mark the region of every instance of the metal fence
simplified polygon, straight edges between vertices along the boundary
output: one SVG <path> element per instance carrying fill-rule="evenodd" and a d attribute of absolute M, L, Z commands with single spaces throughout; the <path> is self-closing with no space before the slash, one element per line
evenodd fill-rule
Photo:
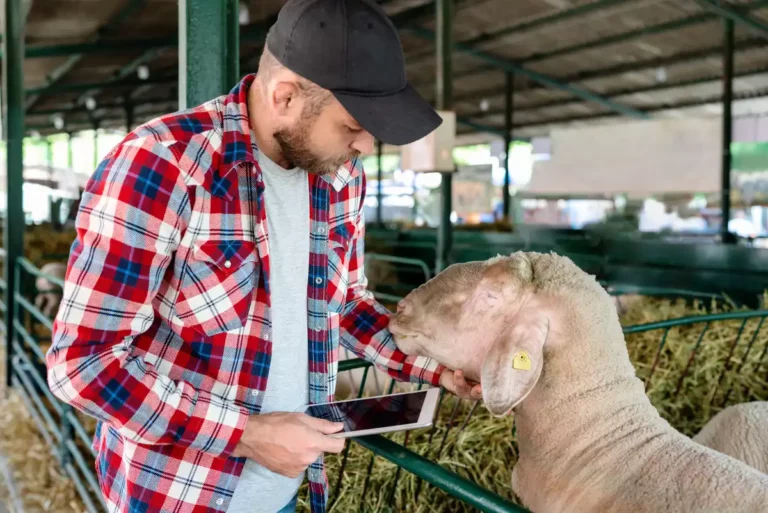
<path fill-rule="evenodd" d="M 43 277 L 62 288 L 64 284 L 57 278 L 44 274 L 29 261 L 21 257 L 16 266 L 16 289 L 14 293 L 18 316 L 12 320 L 18 337 L 5 349 L 10 352 L 8 372 L 12 373 L 12 385 L 24 402 L 41 435 L 64 471 L 68 474 L 89 513 L 99 513 L 107 510 L 95 474 L 94 459 L 96 455 L 92 448 L 93 429 L 90 420 L 56 398 L 49 390 L 46 380 L 45 355 L 53 326 L 52 320 L 46 317 L 34 304 L 34 278 Z M 507 512 L 522 513 L 526 511 L 498 495 L 482 488 L 473 482 L 382 436 L 368 436 L 353 440 L 370 451 L 372 456 L 384 458 L 479 511 L 498 513 Z M 364 387 L 370 364 L 358 358 L 340 362 L 339 372 L 346 372 L 359 368 L 366 369 L 360 391 Z M 8 292 L 5 282 L 0 280 L 0 289 L 4 295 Z M 393 258 L 395 262 L 402 263 L 401 259 Z M 347 444 L 346 455 L 351 444 Z"/>
<path fill-rule="evenodd" d="M 94 453 L 91 447 L 92 431 L 87 424 L 88 419 L 56 399 L 48 389 L 45 377 L 45 349 L 53 323 L 33 304 L 34 286 L 28 278 L 43 276 L 63 287 L 61 282 L 50 276 L 45 276 L 29 261 L 22 259 L 16 265 L 16 289 L 14 293 L 18 316 L 12 320 L 18 337 L 7 347 L 14 388 L 18 391 L 52 453 L 69 476 L 89 512 L 102 512 L 106 510 L 94 472 Z M 428 432 L 427 449 L 419 452 L 408 448 L 410 432 L 406 432 L 402 443 L 395 442 L 391 435 L 364 437 L 352 441 L 370 451 L 365 482 L 355 493 L 364 498 L 370 486 L 372 469 L 377 458 L 381 458 L 395 465 L 397 470 L 388 476 L 388 509 L 396 511 L 395 492 L 402 483 L 406 471 L 418 479 L 412 496 L 407 499 L 415 504 L 426 486 L 436 487 L 463 504 L 466 509 L 497 513 L 506 512 L 524 513 L 528 511 L 510 501 L 509 482 L 505 489 L 489 490 L 469 479 L 438 464 L 442 455 L 449 454 L 456 458 L 479 458 L 480 454 L 464 454 L 460 434 L 466 429 L 472 418 L 479 413 L 478 403 L 441 396 L 439 408 L 442 413 Z M 643 375 L 647 385 L 666 364 L 662 352 L 671 342 L 670 332 L 701 325 L 702 332 L 690 351 L 687 366 L 676 371 L 681 375 L 674 395 L 680 394 L 685 376 L 692 372 L 698 353 L 709 343 L 706 335 L 722 323 L 737 322 L 742 326 L 729 343 L 730 351 L 722 366 L 718 387 L 728 371 L 762 373 L 768 370 L 768 340 L 759 338 L 768 310 L 711 314 L 624 327 L 627 337 L 647 333 L 657 333 L 658 346 L 654 358 Z M 338 470 L 331 477 L 331 508 L 337 500 L 347 472 L 351 443 L 340 457 Z M 370 363 L 357 359 L 348 359 L 339 363 L 339 373 L 360 369 L 363 373 L 357 394 L 362 397 L 366 381 L 373 371 Z M 411 265 L 424 271 L 426 281 L 431 274 L 425 264 L 396 257 L 380 255 L 373 257 L 398 264 Z M 720 407 L 728 403 L 732 390 L 722 389 Z M 379 299 L 396 302 L 401 296 L 378 294 Z M 623 289 L 619 287 L 613 293 L 638 293 L 637 288 Z M 2 292 L 7 295 L 5 283 L 0 281 Z M 750 369 L 743 367 L 751 357 Z M 390 392 L 394 384 L 393 380 L 389 385 Z"/>

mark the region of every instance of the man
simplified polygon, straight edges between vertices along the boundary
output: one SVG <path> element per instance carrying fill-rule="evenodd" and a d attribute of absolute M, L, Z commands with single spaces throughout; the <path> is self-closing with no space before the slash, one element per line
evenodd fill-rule
<path fill-rule="evenodd" d="M 53 345 L 48 355 L 48 383 L 55 396 L 100 420 L 94 442 L 100 488 L 111 512 L 292 512 L 302 478 L 308 473 L 311 510 L 324 512 L 328 489 L 322 461 L 323 452 L 340 453 L 344 442 L 327 436 L 342 427 L 295 412 L 305 404 L 333 400 L 339 343 L 401 380 L 439 385 L 460 396 L 480 398 L 479 384 L 472 389 L 461 376 L 428 359 L 408 357 L 396 349 L 388 329 L 388 312 L 367 292 L 363 266 L 365 177 L 357 156 L 371 151 L 374 137 L 398 146 L 419 139 L 439 126 L 440 118 L 406 82 L 402 51 L 396 30 L 379 6 L 364 0 L 290 0 L 270 31 L 257 75 L 246 76 L 230 94 L 184 112 L 167 115 L 137 128 L 106 156 L 87 185 L 77 220 L 77 237 L 71 253 L 62 303 L 56 319 Z"/>

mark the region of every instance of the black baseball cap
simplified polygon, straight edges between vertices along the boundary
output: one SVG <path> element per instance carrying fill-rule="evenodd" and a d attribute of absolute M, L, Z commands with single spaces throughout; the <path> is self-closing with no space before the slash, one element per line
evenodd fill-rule
<path fill-rule="evenodd" d="M 267 48 L 282 65 L 306 79 L 330 91 L 363 128 L 384 143 L 396 145 L 408 144 L 429 134 L 441 124 L 442 119 L 429 104 L 407 81 L 402 47 L 397 29 L 380 6 L 370 0 L 289 0 L 282 8 L 274 25 L 270 28 L 266 41 Z"/>

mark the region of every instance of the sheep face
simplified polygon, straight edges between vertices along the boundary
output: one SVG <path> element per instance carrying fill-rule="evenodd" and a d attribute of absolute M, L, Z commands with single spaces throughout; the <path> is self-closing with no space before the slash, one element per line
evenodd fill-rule
<path fill-rule="evenodd" d="M 428 356 L 452 369 L 462 369 L 468 378 L 482 383 L 484 402 L 491 413 L 498 416 L 506 415 L 531 392 L 541 373 L 543 362 L 543 349 L 549 333 L 550 319 L 558 316 L 558 303 L 534 278 L 536 269 L 551 269 L 560 257 L 552 255 L 517 253 L 507 257 L 498 257 L 482 262 L 473 262 L 452 265 L 431 280 L 409 294 L 400 304 L 390 323 L 390 328 L 397 346 L 406 354 Z"/>

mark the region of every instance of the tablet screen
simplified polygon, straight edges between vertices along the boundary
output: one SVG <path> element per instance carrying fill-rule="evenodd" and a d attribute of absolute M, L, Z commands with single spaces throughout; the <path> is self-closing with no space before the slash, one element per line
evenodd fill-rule
<path fill-rule="evenodd" d="M 428 390 L 418 391 L 418 392 L 371 398 L 366 398 L 327 404 L 308 406 L 304 413 L 314 417 L 344 423 L 344 432 L 349 432 L 411 424 L 418 421 Z"/>

